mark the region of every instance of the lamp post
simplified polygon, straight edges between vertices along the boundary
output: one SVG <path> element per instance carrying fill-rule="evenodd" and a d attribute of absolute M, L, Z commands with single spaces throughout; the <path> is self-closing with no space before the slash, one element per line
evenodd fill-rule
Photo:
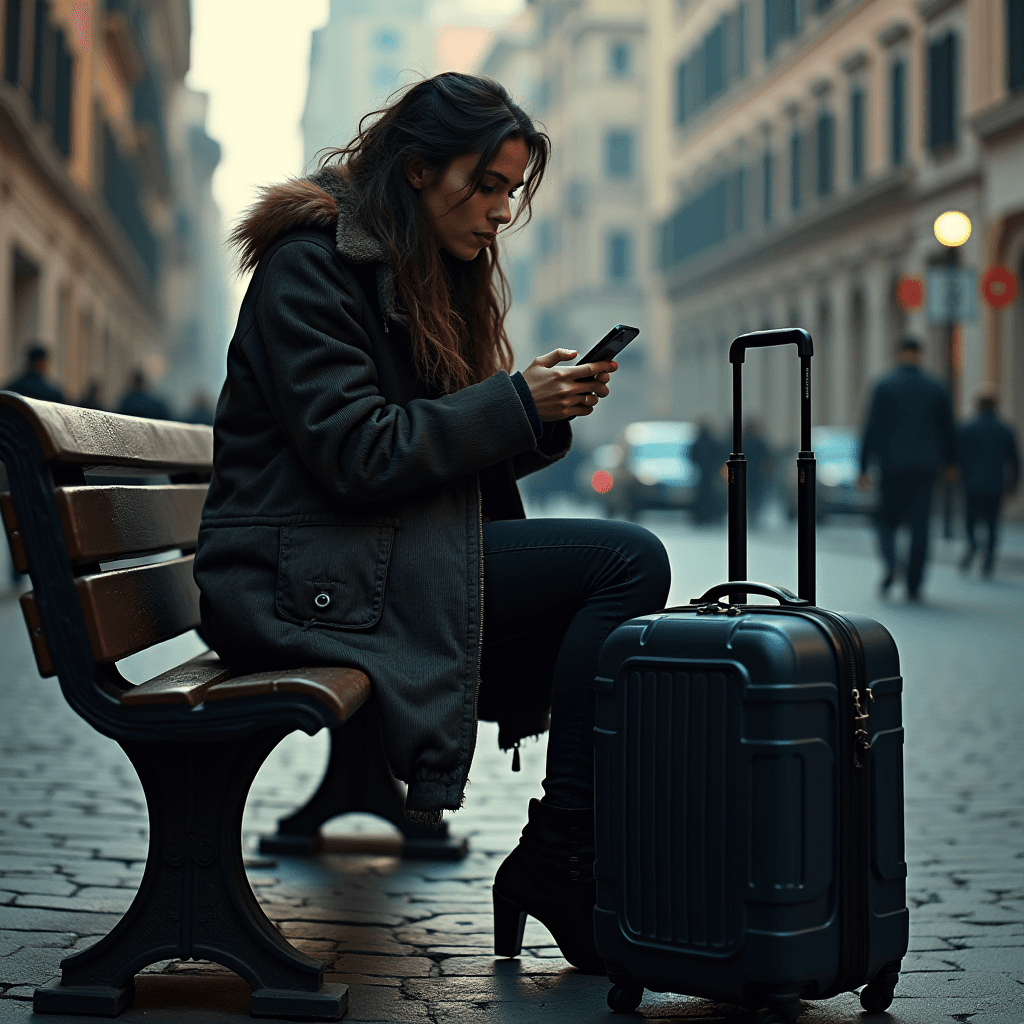
<path fill-rule="evenodd" d="M 952 406 L 957 409 L 958 376 L 959 362 L 962 355 L 958 341 L 957 319 L 964 298 L 962 282 L 957 270 L 959 266 L 959 250 L 969 239 L 972 227 L 969 217 L 961 211 L 949 210 L 939 215 L 933 223 L 933 232 L 936 240 L 945 247 L 946 285 L 946 300 L 947 310 L 945 319 L 947 378 Z M 953 539 L 953 482 L 946 476 L 943 488 L 943 531 L 945 539 Z"/>

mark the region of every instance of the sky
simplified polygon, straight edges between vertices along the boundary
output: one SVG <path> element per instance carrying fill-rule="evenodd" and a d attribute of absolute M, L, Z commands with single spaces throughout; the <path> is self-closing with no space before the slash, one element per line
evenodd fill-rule
<path fill-rule="evenodd" d="M 213 194 L 220 208 L 226 234 L 253 199 L 256 186 L 292 177 L 302 171 L 302 142 L 299 124 L 305 99 L 311 32 L 328 21 L 329 0 L 192 0 L 192 62 L 186 81 L 190 88 L 209 93 L 208 133 L 222 145 L 222 159 L 213 179 Z M 430 20 L 439 30 L 448 27 L 495 31 L 526 6 L 523 0 L 431 0 Z M 466 52 L 478 51 L 488 38 L 480 31 L 457 34 L 454 42 Z M 231 276 L 229 320 L 233 327 L 246 282 Z"/>

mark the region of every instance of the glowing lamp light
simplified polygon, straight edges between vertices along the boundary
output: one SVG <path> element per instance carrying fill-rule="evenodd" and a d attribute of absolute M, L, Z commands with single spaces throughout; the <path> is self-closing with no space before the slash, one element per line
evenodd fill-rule
<path fill-rule="evenodd" d="M 969 239 L 972 228 L 970 219 L 963 212 L 950 210 L 943 213 L 935 220 L 933 227 L 935 237 L 942 245 L 952 248 L 961 246 Z"/>
<path fill-rule="evenodd" d="M 604 494 L 611 490 L 614 482 L 611 474 L 603 470 L 598 470 L 593 475 L 591 479 L 591 484 L 593 488 L 597 493 Z"/>

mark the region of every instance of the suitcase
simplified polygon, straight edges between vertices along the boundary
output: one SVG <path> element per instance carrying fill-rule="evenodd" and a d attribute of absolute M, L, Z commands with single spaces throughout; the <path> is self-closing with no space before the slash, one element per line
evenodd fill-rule
<path fill-rule="evenodd" d="M 800 999 L 823 999 L 864 986 L 859 1001 L 869 1013 L 889 1007 L 908 942 L 904 851 L 901 680 L 897 646 L 883 625 L 864 617 L 843 615 L 815 606 L 814 467 L 810 425 L 811 337 L 800 329 L 745 334 L 732 343 L 734 451 L 729 460 L 729 580 L 682 607 L 633 619 L 612 632 L 600 652 L 596 681 L 595 786 L 597 902 L 594 921 L 598 948 L 609 964 L 611 1010 L 631 1013 L 647 987 L 761 1009 L 759 1024 L 791 1023 L 801 1011 Z M 746 581 L 745 463 L 741 435 L 741 374 L 746 348 L 797 344 L 801 376 L 801 450 L 798 456 L 798 597 L 781 588 Z M 776 604 L 746 603 L 749 593 L 771 598 Z"/>

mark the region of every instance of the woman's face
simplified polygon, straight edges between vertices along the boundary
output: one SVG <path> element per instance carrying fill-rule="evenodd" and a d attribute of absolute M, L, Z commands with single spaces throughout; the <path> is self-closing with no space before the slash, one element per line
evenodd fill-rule
<path fill-rule="evenodd" d="M 473 194 L 460 203 L 479 159 L 479 154 L 463 154 L 453 159 L 443 173 L 435 175 L 421 163 L 411 165 L 407 172 L 408 181 L 419 191 L 428 214 L 436 243 L 456 258 L 467 261 L 473 260 L 481 250 L 492 244 L 500 227 L 511 222 L 510 201 L 515 199 L 515 193 L 522 185 L 530 154 L 525 142 L 517 137 L 504 142 L 484 172 L 481 184 Z"/>

